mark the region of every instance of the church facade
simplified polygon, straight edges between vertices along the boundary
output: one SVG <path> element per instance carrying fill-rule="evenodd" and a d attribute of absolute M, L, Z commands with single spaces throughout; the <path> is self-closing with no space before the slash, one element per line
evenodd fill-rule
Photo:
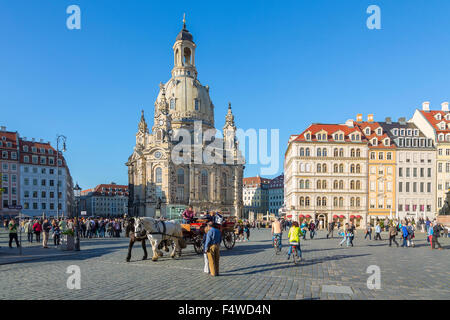
<path fill-rule="evenodd" d="M 134 150 L 127 162 L 129 182 L 129 214 L 135 216 L 165 217 L 170 219 L 179 218 L 182 211 L 188 206 L 192 206 L 196 212 L 209 211 L 219 211 L 225 214 L 241 217 L 243 204 L 242 197 L 242 184 L 244 165 L 244 159 L 239 151 L 236 136 L 236 129 L 230 103 L 222 135 L 217 134 L 214 124 L 214 106 L 209 95 L 209 86 L 203 86 L 198 79 L 195 63 L 195 55 L 196 45 L 184 22 L 183 28 L 178 35 L 173 47 L 174 63 L 170 80 L 166 84 L 161 83 L 159 93 L 155 102 L 153 125 L 149 130 L 143 110 L 139 124 Z"/>

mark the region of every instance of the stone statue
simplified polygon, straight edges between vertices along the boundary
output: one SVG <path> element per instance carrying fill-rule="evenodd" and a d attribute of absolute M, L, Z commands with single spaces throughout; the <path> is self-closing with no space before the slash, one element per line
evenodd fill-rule
<path fill-rule="evenodd" d="M 450 189 L 446 194 L 447 196 L 444 202 L 444 206 L 439 210 L 439 215 L 450 215 Z"/>

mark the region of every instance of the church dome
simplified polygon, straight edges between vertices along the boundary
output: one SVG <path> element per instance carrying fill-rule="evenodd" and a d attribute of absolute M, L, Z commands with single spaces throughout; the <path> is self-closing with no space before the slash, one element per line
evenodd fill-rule
<path fill-rule="evenodd" d="M 184 27 L 179 33 L 176 38 L 176 41 L 180 40 L 184 40 L 188 41 L 193 42 L 193 35 Z"/>
<path fill-rule="evenodd" d="M 161 101 L 161 99 L 166 99 L 169 111 L 172 118 L 172 123 L 192 124 L 196 121 L 202 121 L 206 126 L 214 127 L 214 107 L 209 95 L 209 87 L 202 85 L 198 80 L 193 77 L 186 76 L 184 77 L 172 77 L 161 89 L 157 99 L 157 103 Z"/>

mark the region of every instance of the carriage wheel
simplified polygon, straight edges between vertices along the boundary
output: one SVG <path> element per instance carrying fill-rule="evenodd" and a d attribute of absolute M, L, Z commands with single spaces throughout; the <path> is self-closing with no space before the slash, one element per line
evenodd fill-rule
<path fill-rule="evenodd" d="M 234 232 L 230 231 L 225 231 L 223 237 L 223 241 L 224 245 L 227 249 L 231 249 L 234 247 L 236 239 L 236 236 Z"/>
<path fill-rule="evenodd" d="M 195 237 L 193 243 L 195 252 L 198 254 L 202 254 L 204 250 L 202 238 L 200 237 Z"/>

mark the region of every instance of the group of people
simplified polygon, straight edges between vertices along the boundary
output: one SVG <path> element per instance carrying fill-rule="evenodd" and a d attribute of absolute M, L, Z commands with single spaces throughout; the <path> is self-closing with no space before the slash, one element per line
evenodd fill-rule
<path fill-rule="evenodd" d="M 9 234 L 9 247 L 11 248 L 14 241 L 17 247 L 20 247 L 18 236 L 19 231 L 23 231 L 29 243 L 37 242 L 38 243 L 42 241 L 42 248 L 48 248 L 48 242 L 51 235 L 55 247 L 61 245 L 61 236 L 64 234 L 74 234 L 77 230 L 77 218 L 44 218 L 31 218 L 22 220 L 19 224 L 18 218 L 12 218 L 8 221 L 4 221 L 3 224 L 8 230 Z M 120 237 L 123 227 L 123 219 L 95 218 L 83 218 L 79 218 L 79 234 L 81 238 L 106 237 L 106 231 L 110 237 Z"/>

